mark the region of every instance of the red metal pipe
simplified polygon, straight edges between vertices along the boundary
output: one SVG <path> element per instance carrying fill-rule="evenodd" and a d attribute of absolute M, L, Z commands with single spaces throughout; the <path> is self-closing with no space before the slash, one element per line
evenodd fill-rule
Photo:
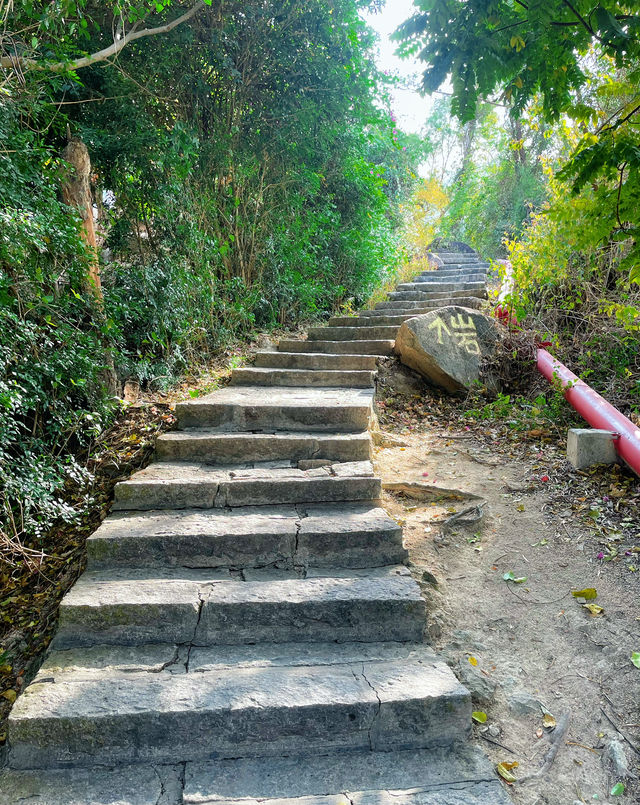
<path fill-rule="evenodd" d="M 611 431 L 617 433 L 613 444 L 620 457 L 640 476 L 640 428 L 615 408 L 544 349 L 537 349 L 537 369 L 552 383 L 560 381 L 566 399 L 575 409 L 592 427 Z"/>

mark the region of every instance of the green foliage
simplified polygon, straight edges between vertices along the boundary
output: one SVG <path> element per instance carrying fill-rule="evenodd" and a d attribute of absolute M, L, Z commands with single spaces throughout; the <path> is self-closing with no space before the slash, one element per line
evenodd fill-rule
<path fill-rule="evenodd" d="M 104 371 L 112 360 L 120 381 L 136 377 L 146 387 L 166 386 L 188 365 L 204 361 L 212 352 L 261 328 L 293 323 L 363 302 L 380 279 L 389 276 L 401 261 L 399 204 L 412 191 L 420 145 L 399 132 L 392 117 L 376 104 L 386 88 L 371 59 L 372 34 L 360 19 L 361 0 L 232 2 L 205 8 L 166 34 L 129 42 L 113 61 L 73 70 L 78 60 L 113 43 L 115 30 L 123 34 L 177 19 L 190 3 L 60 1 L 17 3 L 3 19 L 3 39 L 21 60 L 19 69 L 7 63 L 0 104 L 0 457 L 4 525 L 10 533 L 32 539 L 56 519 L 75 515 L 63 502 L 64 480 L 83 475 L 74 457 L 110 416 L 111 404 L 104 386 Z M 79 218 L 59 200 L 60 182 L 65 169 L 58 156 L 65 143 L 67 126 L 85 141 L 91 155 L 104 300 L 100 303 L 85 289 L 91 256 L 82 243 Z"/>
<path fill-rule="evenodd" d="M 98 314 L 92 298 L 82 293 L 87 269 L 87 254 L 79 235 L 79 225 L 73 213 L 58 200 L 57 189 L 60 165 L 37 133 L 22 125 L 18 109 L 5 98 L 0 103 L 0 346 L 0 515 L 10 532 L 37 534 L 57 517 L 70 518 L 74 513 L 65 505 L 59 493 L 67 477 L 81 478 L 83 472 L 69 452 L 89 440 L 108 414 L 101 387 L 101 373 L 106 359 L 100 329 L 92 325 Z M 33 120 L 43 108 L 33 103 L 29 109 Z"/>
<path fill-rule="evenodd" d="M 428 91 L 437 90 L 450 72 L 453 77 L 452 112 L 465 122 L 476 118 L 479 101 L 500 90 L 515 119 L 535 103 L 540 118 L 548 123 L 562 123 L 564 118 L 575 121 L 580 134 L 569 157 L 564 157 L 560 177 L 571 179 L 574 194 L 586 186 L 597 184 L 601 215 L 608 219 L 607 240 L 628 241 L 631 246 L 624 262 L 632 280 L 640 282 L 640 134 L 636 123 L 640 108 L 636 91 L 640 74 L 640 14 L 625 2 L 582 0 L 553 0 L 543 3 L 514 3 L 509 0 L 450 3 L 446 0 L 418 0 L 419 11 L 398 30 L 406 51 L 417 53 L 427 65 L 423 84 Z"/>
<path fill-rule="evenodd" d="M 397 37 L 403 41 L 405 51 L 417 54 L 427 65 L 424 75 L 424 88 L 430 92 L 438 89 L 451 74 L 453 82 L 453 113 L 465 121 L 474 119 L 479 98 L 487 98 L 498 88 L 513 102 L 514 112 L 519 114 L 537 94 L 541 97 L 545 119 L 556 120 L 572 105 L 577 91 L 588 82 L 581 56 L 595 45 L 619 67 L 635 63 L 640 55 L 640 15 L 632 13 L 628 3 L 609 0 L 598 2 L 591 0 L 548 0 L 538 3 L 514 2 L 510 0 L 472 0 L 468 2 L 452 2 L 448 0 L 417 0 L 414 4 L 419 10 L 399 28 Z"/>

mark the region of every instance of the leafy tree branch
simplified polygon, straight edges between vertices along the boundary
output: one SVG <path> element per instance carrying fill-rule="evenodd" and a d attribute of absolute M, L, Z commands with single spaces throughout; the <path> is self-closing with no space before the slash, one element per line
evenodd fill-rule
<path fill-rule="evenodd" d="M 128 33 L 116 37 L 112 44 L 92 54 L 69 60 L 51 62 L 44 60 L 23 57 L 14 52 L 10 55 L 0 57 L 0 67 L 5 69 L 36 70 L 54 72 L 72 71 L 98 63 L 106 61 L 117 55 L 129 44 L 143 38 L 168 33 L 193 17 L 206 5 L 210 5 L 212 0 L 200 0 L 180 16 L 169 22 L 158 26 L 145 28 L 138 30 L 141 21 L 135 22 Z"/>

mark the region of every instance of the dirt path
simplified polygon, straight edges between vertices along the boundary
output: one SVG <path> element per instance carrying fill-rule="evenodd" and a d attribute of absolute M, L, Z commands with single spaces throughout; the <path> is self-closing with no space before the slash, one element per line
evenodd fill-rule
<path fill-rule="evenodd" d="M 568 483 L 569 471 L 560 445 L 520 445 L 517 461 L 501 443 L 498 451 L 457 427 L 454 432 L 424 424 L 399 426 L 385 420 L 383 406 L 383 427 L 406 446 L 392 446 L 388 440 L 376 449 L 376 468 L 385 483 L 411 481 L 473 493 L 487 502 L 481 522 L 443 527 L 441 521 L 478 501 L 459 499 L 413 499 L 401 493 L 385 491 L 384 506 L 403 524 L 414 572 L 421 581 L 430 606 L 429 628 L 433 642 L 474 694 L 475 708 L 488 714 L 486 724 L 474 727 L 476 738 L 495 763 L 517 761 L 513 774 L 520 778 L 537 773 L 557 748 L 548 773 L 508 787 L 514 802 L 523 805 L 640 802 L 637 778 L 640 756 L 640 671 L 631 663 L 631 652 L 640 650 L 639 572 L 634 572 L 640 542 L 636 477 L 604 468 L 598 481 L 612 493 L 594 498 L 592 480 L 585 479 L 586 487 Z M 603 614 L 592 616 L 570 592 L 594 586 Z M 544 712 L 554 717 L 555 729 L 544 729 Z M 594 521 L 593 512 L 604 508 L 604 527 Z M 610 796 L 617 782 L 625 785 L 623 796 Z M 508 572 L 527 581 L 509 582 L 502 577 Z M 561 730 L 566 716 L 569 720 L 566 734 Z"/>

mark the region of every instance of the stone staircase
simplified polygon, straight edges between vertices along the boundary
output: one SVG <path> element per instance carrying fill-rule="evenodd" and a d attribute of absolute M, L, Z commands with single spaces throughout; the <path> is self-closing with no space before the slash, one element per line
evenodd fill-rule
<path fill-rule="evenodd" d="M 404 307 L 389 317 L 384 308 L 311 330 L 306 341 L 281 341 L 277 351 L 259 353 L 254 366 L 234 370 L 230 387 L 177 406 L 178 429 L 159 438 L 154 464 L 117 486 L 113 512 L 88 541 L 88 568 L 62 601 L 58 634 L 38 675 L 19 698 L 10 716 L 8 767 L 0 778 L 0 805 L 193 805 L 206 803 L 304 800 L 304 805 L 364 805 L 391 801 L 424 805 L 503 805 L 509 801 L 484 757 L 467 744 L 471 726 L 470 694 L 422 640 L 427 606 L 406 567 L 401 528 L 379 507 L 380 481 L 372 472 L 370 435 L 377 357 L 391 354 L 398 323 L 431 303 L 429 291 L 418 300 L 401 298 Z M 466 270 L 482 273 L 484 265 L 441 254 L 444 267 L 410 284 L 422 288 L 465 285 L 465 301 L 480 299 L 481 287 L 467 289 Z M 445 282 L 429 278 L 442 271 Z"/>

